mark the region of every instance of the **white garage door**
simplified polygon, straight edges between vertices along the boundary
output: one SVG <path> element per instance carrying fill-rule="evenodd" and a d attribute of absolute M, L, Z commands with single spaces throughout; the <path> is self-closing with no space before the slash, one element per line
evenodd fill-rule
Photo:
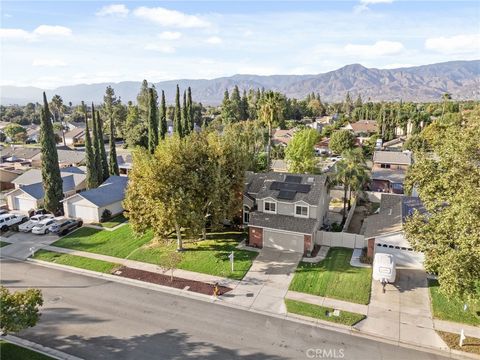
<path fill-rule="evenodd" d="M 95 222 L 99 221 L 98 216 L 98 209 L 94 207 L 90 207 L 78 205 L 73 204 L 75 205 L 71 205 L 71 211 L 69 211 L 70 216 L 73 217 L 77 217 L 81 218 L 84 222 Z"/>
<path fill-rule="evenodd" d="M 263 235 L 263 247 L 274 248 L 280 250 L 284 250 L 297 252 L 304 253 L 304 236 L 301 234 L 285 233 L 277 232 L 270 230 L 265 229 Z"/>
<path fill-rule="evenodd" d="M 26 212 L 30 210 L 31 209 L 35 209 L 36 207 L 36 201 L 34 200 L 15 197 L 14 200 L 14 206 L 15 210 L 18 210 Z"/>
<path fill-rule="evenodd" d="M 423 268 L 423 264 L 424 258 L 423 254 L 418 252 L 413 251 L 411 248 L 401 247 L 386 243 L 376 243 L 376 247 L 375 251 L 378 253 L 385 253 L 390 254 L 395 256 L 396 262 L 398 266 L 408 267 L 413 268 Z"/>

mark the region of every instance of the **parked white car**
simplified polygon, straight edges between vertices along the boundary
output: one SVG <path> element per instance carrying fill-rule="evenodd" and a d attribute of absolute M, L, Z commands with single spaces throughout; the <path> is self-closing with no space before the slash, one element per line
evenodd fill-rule
<path fill-rule="evenodd" d="M 53 215 L 37 215 L 33 216 L 26 222 L 20 225 L 19 226 L 19 231 L 24 232 L 30 232 L 33 228 L 35 226 L 38 224 L 43 220 L 49 218 L 53 218 Z"/>
<path fill-rule="evenodd" d="M 0 231 L 4 232 L 8 230 L 11 226 L 18 225 L 28 220 L 28 217 L 24 215 L 10 214 L 2 214 L 4 215 L 0 215 Z"/>
<path fill-rule="evenodd" d="M 55 220 L 52 218 L 47 218 L 43 220 L 42 220 L 32 228 L 32 233 L 35 234 L 45 234 L 49 233 L 49 227 L 55 223 Z"/>

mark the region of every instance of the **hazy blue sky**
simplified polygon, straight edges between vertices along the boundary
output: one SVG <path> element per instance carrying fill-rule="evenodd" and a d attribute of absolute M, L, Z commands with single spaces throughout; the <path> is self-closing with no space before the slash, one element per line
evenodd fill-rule
<path fill-rule="evenodd" d="M 312 74 L 330 71 L 350 63 L 360 63 L 368 67 L 389 68 L 465 59 L 480 59 L 480 1 L 422 1 L 381 0 L 288 2 L 284 1 L 216 1 L 212 2 L 196 1 L 155 2 L 133 1 L 122 2 L 88 1 L 79 2 L 1 1 L 1 67 L 0 80 L 2 84 L 38 86 L 48 88 L 69 84 L 146 79 L 150 81 L 184 78 L 212 78 L 240 73 L 259 74 Z"/>

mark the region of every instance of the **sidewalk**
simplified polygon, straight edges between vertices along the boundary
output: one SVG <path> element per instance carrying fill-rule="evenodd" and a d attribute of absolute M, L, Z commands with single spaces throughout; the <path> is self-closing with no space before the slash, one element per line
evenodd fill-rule
<path fill-rule="evenodd" d="M 157 265 L 143 262 L 120 258 L 94 253 L 63 248 L 52 246 L 47 246 L 42 249 L 50 251 L 78 256 L 114 263 L 122 265 L 130 268 L 147 271 L 155 273 L 164 274 L 168 272 L 169 276 L 171 272 Z M 221 277 L 178 269 L 173 270 L 173 276 L 185 279 L 208 283 L 219 283 L 219 285 L 235 288 L 239 283 L 239 281 Z"/>
<path fill-rule="evenodd" d="M 316 305 L 327 307 L 360 314 L 367 315 L 368 311 L 368 305 L 363 305 L 335 299 L 319 296 L 303 293 L 292 291 L 287 291 L 286 298 L 291 300 L 295 300 Z"/>
<path fill-rule="evenodd" d="M 434 330 L 436 330 L 453 333 L 460 334 L 462 329 L 463 329 L 466 336 L 474 337 L 480 339 L 480 327 L 464 324 L 458 323 L 442 320 L 437 319 L 433 319 Z"/>

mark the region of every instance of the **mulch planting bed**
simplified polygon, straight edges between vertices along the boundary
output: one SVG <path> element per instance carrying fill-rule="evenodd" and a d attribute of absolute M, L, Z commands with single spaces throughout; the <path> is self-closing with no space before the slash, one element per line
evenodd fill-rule
<path fill-rule="evenodd" d="M 173 277 L 173 281 L 171 281 L 171 276 L 169 275 L 160 274 L 126 267 L 122 267 L 115 270 L 113 274 L 118 276 L 142 281 L 185 290 L 199 293 L 207 295 L 213 295 L 214 285 L 212 284 L 191 280 L 175 277 Z M 222 295 L 232 290 L 231 288 L 219 285 L 219 295 Z"/>

